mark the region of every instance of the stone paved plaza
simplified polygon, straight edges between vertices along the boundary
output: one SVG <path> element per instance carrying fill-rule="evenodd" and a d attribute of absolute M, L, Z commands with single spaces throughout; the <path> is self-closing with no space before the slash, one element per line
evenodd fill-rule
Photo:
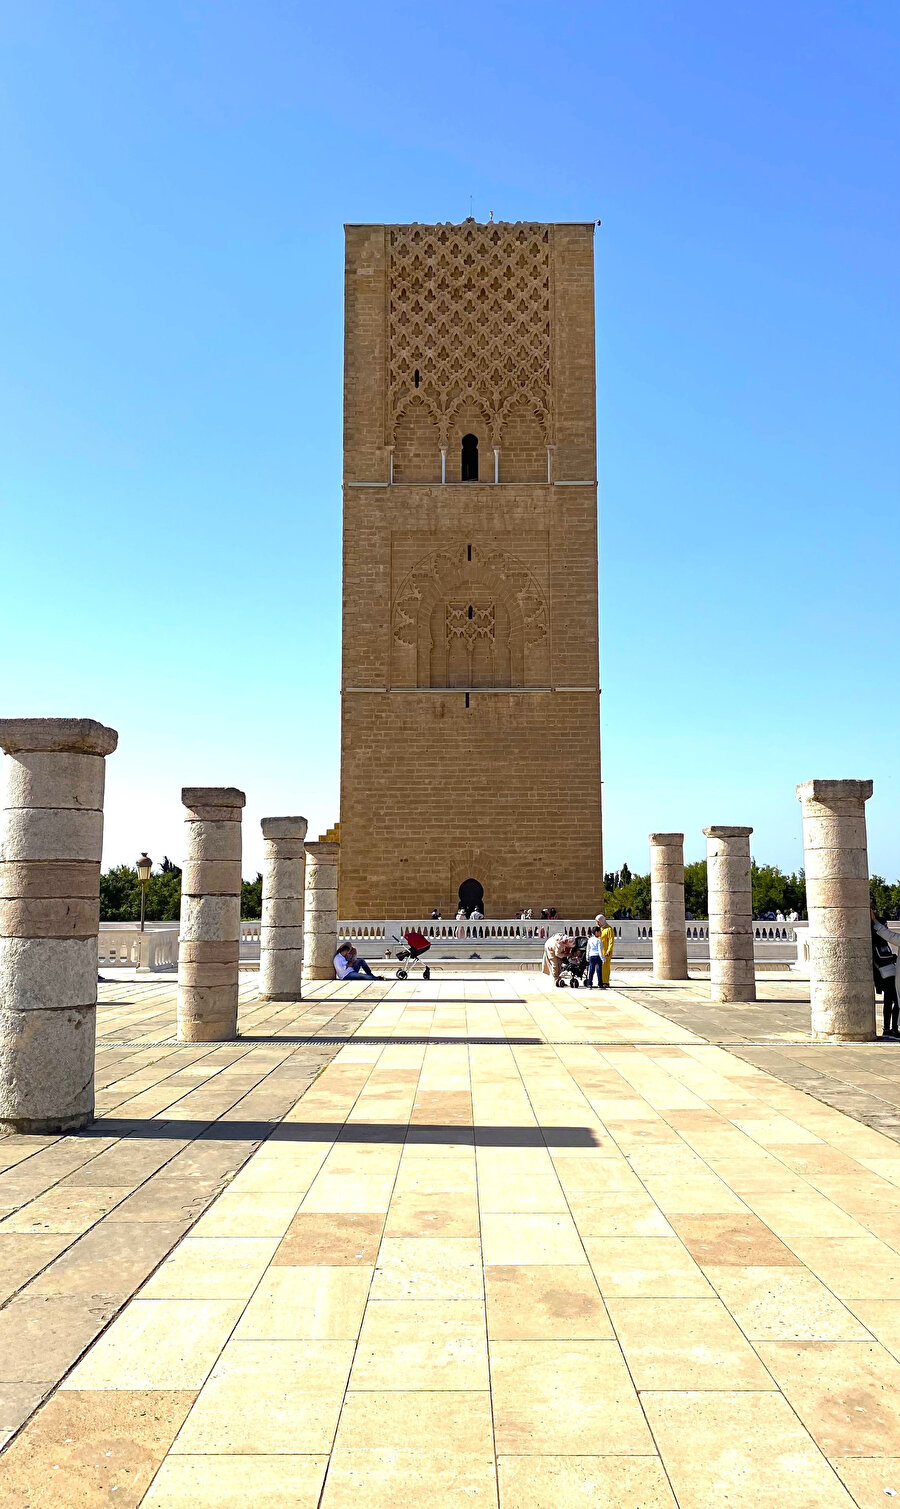
<path fill-rule="evenodd" d="M 883 1505 L 900 1489 L 900 1045 L 810 1045 L 807 989 L 794 979 L 759 975 L 757 1004 L 711 1005 L 708 982 L 659 986 L 648 975 L 620 974 L 609 994 L 557 991 L 539 974 L 464 977 L 311 987 L 303 1003 L 260 1003 L 254 975 L 243 974 L 237 1042 L 175 1044 L 175 987 L 155 982 L 100 987 L 97 1120 L 86 1132 L 61 1138 L 9 1136 L 0 1142 L 1 1402 L 8 1447 L 0 1459 L 0 1503 L 12 1509 L 145 1505 L 145 1509 L 388 1509 L 500 1504 L 505 1509 L 716 1509 L 733 1504 L 796 1509 Z"/>

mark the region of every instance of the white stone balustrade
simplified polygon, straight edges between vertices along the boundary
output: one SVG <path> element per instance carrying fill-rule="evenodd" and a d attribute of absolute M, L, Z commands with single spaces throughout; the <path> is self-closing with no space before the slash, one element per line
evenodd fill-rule
<path fill-rule="evenodd" d="M 137 923 L 103 922 L 100 926 L 98 953 L 99 968 L 130 967 L 141 971 L 172 970 L 177 968 L 179 927 L 177 923 L 146 923 L 143 934 Z"/>

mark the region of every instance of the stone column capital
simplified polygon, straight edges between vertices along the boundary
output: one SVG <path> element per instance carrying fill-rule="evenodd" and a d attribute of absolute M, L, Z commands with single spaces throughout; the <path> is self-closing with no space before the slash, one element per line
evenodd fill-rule
<path fill-rule="evenodd" d="M 105 757 L 116 749 L 118 741 L 117 731 L 92 719 L 66 718 L 0 718 L 0 749 L 10 755 L 25 753 L 79 753 Z"/>
<path fill-rule="evenodd" d="M 198 787 L 184 787 L 181 793 L 182 804 L 189 809 L 209 807 L 223 807 L 244 808 L 246 801 L 245 793 L 236 788 Z"/>
<path fill-rule="evenodd" d="M 856 801 L 862 804 L 873 795 L 873 780 L 858 779 L 832 780 L 814 779 L 796 786 L 796 798 L 802 802 L 814 801 L 828 807 L 836 802 Z"/>
<path fill-rule="evenodd" d="M 267 841 L 290 840 L 296 842 L 305 840 L 308 827 L 307 818 L 300 816 L 286 816 L 261 818 L 262 837 Z"/>
<path fill-rule="evenodd" d="M 706 837 L 725 840 L 739 838 L 748 838 L 754 831 L 752 827 L 744 826 L 713 825 L 702 830 Z"/>
<path fill-rule="evenodd" d="M 307 841 L 304 846 L 308 856 L 320 862 L 338 862 L 340 851 L 340 844 L 335 841 Z"/>
<path fill-rule="evenodd" d="M 655 832 L 648 835 L 650 843 L 655 846 L 674 846 L 683 845 L 684 839 L 684 833 L 668 832 Z"/>

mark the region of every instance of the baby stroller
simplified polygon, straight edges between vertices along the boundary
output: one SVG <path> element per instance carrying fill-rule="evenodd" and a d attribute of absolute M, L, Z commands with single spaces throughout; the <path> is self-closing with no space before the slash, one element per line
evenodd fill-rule
<path fill-rule="evenodd" d="M 572 948 L 568 956 L 562 963 L 557 984 L 561 986 L 567 985 L 574 989 L 583 984 L 587 966 L 587 939 L 576 936 L 573 940 Z"/>
<path fill-rule="evenodd" d="M 396 973 L 396 979 L 408 979 L 409 969 L 404 967 L 407 963 L 411 965 L 431 947 L 430 941 L 422 932 L 415 929 L 409 929 L 404 932 L 402 939 L 395 937 L 394 941 L 400 944 L 396 954 L 397 961 L 400 965 Z M 430 967 L 426 964 L 423 969 L 422 978 L 426 980 L 430 978 Z"/>

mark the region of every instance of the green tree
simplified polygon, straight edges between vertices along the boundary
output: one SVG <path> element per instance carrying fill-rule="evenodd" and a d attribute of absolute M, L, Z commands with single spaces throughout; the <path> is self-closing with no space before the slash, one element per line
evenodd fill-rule
<path fill-rule="evenodd" d="M 870 879 L 870 902 L 879 916 L 887 920 L 895 920 L 900 918 L 900 882 L 890 883 L 878 875 L 873 875 Z"/>
<path fill-rule="evenodd" d="M 140 918 L 140 885 L 136 870 L 126 864 L 112 868 L 100 877 L 100 921 L 136 921 Z M 145 917 L 147 921 L 178 921 L 180 916 L 181 870 L 165 857 L 158 873 L 150 877 L 147 887 Z"/>
<path fill-rule="evenodd" d="M 687 863 L 684 868 L 685 894 L 685 910 L 698 920 L 708 919 L 708 889 L 707 866 L 705 859 Z"/>
<path fill-rule="evenodd" d="M 788 875 L 782 872 L 777 866 L 757 864 L 755 860 L 751 863 L 751 883 L 753 916 L 759 918 L 765 911 L 781 912 L 786 916 L 792 909 L 802 916 L 806 916 L 805 876 L 803 871 Z"/>
<path fill-rule="evenodd" d="M 258 872 L 254 881 L 243 880 L 241 888 L 241 918 L 246 919 L 261 919 L 262 887 L 262 873 Z"/>

